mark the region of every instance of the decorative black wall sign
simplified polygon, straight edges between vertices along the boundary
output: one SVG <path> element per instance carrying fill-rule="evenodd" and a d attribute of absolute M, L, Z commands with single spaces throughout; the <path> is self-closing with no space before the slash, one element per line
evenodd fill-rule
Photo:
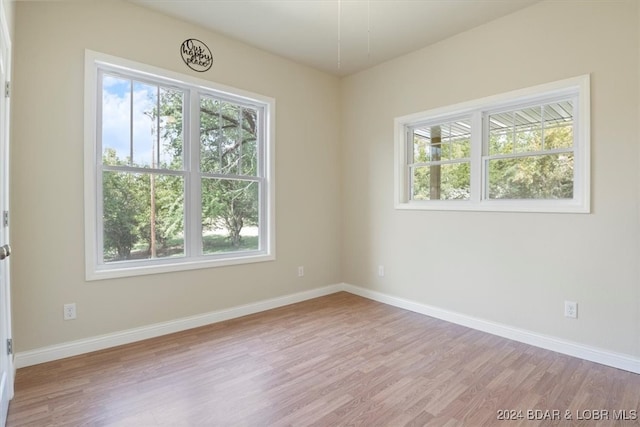
<path fill-rule="evenodd" d="M 202 41 L 195 39 L 187 39 L 182 44 L 180 50 L 182 58 L 188 67 L 197 72 L 205 72 L 211 68 L 213 61 L 213 56 L 210 50 Z"/>

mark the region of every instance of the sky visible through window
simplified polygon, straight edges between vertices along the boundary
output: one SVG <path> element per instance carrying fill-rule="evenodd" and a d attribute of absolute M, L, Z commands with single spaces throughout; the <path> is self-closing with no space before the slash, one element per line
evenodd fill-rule
<path fill-rule="evenodd" d="M 154 134 L 156 131 L 154 121 L 150 115 L 156 106 L 157 94 L 157 86 L 150 85 L 105 74 L 103 78 L 102 91 L 102 148 L 103 155 L 107 149 L 114 149 L 118 160 L 129 164 L 133 153 L 133 166 L 148 167 L 152 165 L 152 158 Z"/>

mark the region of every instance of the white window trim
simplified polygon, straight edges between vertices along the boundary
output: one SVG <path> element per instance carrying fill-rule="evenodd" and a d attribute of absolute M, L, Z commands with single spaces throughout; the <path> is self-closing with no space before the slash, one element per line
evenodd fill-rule
<path fill-rule="evenodd" d="M 275 210 L 275 100 L 272 98 L 144 64 L 129 60 L 93 51 L 86 49 L 85 53 L 84 122 L 84 208 L 85 230 L 85 277 L 87 281 L 217 267 L 268 261 L 275 260 L 275 237 L 276 233 Z M 143 263 L 114 263 L 107 266 L 100 265 L 98 258 L 98 247 L 102 238 L 99 234 L 100 229 L 97 216 L 98 211 L 100 191 L 97 187 L 97 174 L 98 162 L 103 161 L 96 151 L 96 139 L 98 135 L 97 110 L 97 102 L 99 98 L 98 77 L 98 66 L 107 66 L 112 69 L 140 75 L 159 76 L 163 79 L 193 86 L 206 91 L 212 91 L 223 96 L 228 95 L 235 99 L 242 98 L 253 104 L 260 103 L 264 108 L 264 174 L 266 194 L 260 215 L 264 215 L 261 239 L 264 239 L 264 250 L 260 252 L 223 254 L 215 257 L 206 256 L 150 260 Z M 186 204 L 193 194 L 185 194 Z M 197 123 L 197 118 L 191 117 L 191 121 Z"/>
<path fill-rule="evenodd" d="M 466 211 L 531 212 L 566 213 L 590 213 L 590 75 L 579 76 L 458 104 L 411 114 L 396 118 L 394 122 L 395 163 L 394 168 L 395 179 L 394 198 L 394 208 L 401 210 L 443 210 Z M 466 115 L 471 117 L 472 128 L 482 129 L 483 114 L 500 109 L 538 102 L 543 103 L 547 100 L 564 96 L 575 96 L 576 102 L 574 109 L 574 198 L 565 200 L 491 200 L 483 197 L 483 149 L 484 131 L 471 133 L 471 198 L 467 200 L 433 200 L 419 201 L 409 200 L 410 180 L 407 162 L 408 155 L 407 128 L 417 124 L 446 121 Z"/>

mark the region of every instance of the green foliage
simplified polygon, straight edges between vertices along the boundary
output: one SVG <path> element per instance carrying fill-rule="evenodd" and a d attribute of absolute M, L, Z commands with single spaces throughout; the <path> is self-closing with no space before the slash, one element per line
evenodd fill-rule
<path fill-rule="evenodd" d="M 422 142 L 414 145 L 414 162 L 426 165 L 413 167 L 413 200 L 427 200 L 431 199 L 432 174 L 436 174 L 436 179 L 439 185 L 439 200 L 464 200 L 470 198 L 470 164 L 467 160 L 470 156 L 470 141 L 467 136 L 438 144 L 429 145 Z M 440 165 L 428 165 L 432 161 L 453 161 Z M 414 141 L 423 139 L 416 135 Z M 437 179 L 437 173 L 441 178 Z"/>
<path fill-rule="evenodd" d="M 156 256 L 161 257 L 184 253 L 184 203 L 183 178 L 174 175 L 150 174 L 135 174 L 136 180 L 132 187 L 136 188 L 138 200 L 143 204 L 135 218 L 139 236 L 138 247 L 144 246 L 144 257 L 149 258 L 152 253 L 151 229 L 155 231 L 155 248 Z M 152 195 L 155 203 L 150 203 Z M 154 221 L 154 227 L 151 226 L 152 217 Z M 154 209 L 153 216 L 151 210 L 153 205 Z"/>
<path fill-rule="evenodd" d="M 258 249 L 258 237 L 251 237 L 243 243 L 242 231 L 244 227 L 259 225 L 259 185 L 256 179 L 258 172 L 257 131 L 257 110 L 211 98 L 203 97 L 201 101 L 200 121 L 201 171 L 208 176 L 202 179 L 202 216 L 204 253 L 234 250 Z M 182 176 L 163 173 L 149 173 L 107 170 L 103 173 L 104 262 L 133 259 L 170 256 L 184 253 L 184 180 Z M 159 88 L 159 110 L 155 106 L 144 113 L 154 124 L 159 144 L 156 145 L 158 165 L 154 157 L 151 166 L 158 170 L 184 170 L 183 116 L 183 95 L 181 91 Z M 146 168 L 150 165 L 138 165 L 129 158 L 120 159 L 113 148 L 106 148 L 103 154 L 103 164 L 111 166 L 128 166 Z M 226 247 L 219 242 L 220 231 L 226 232 Z"/>
<path fill-rule="evenodd" d="M 544 128 L 539 124 L 513 129 L 491 132 L 488 144 L 489 154 L 493 156 L 501 156 L 488 161 L 489 198 L 496 199 L 569 199 L 573 197 L 573 154 L 569 152 L 543 153 L 546 150 L 558 150 L 570 148 L 573 143 L 572 126 L 570 122 L 560 126 Z M 466 160 L 470 155 L 470 144 L 467 138 L 431 144 L 429 139 L 418 135 L 414 135 L 412 176 L 413 200 L 430 200 L 435 193 L 443 200 L 468 199 L 470 195 L 470 163 Z M 435 184 L 437 189 L 433 190 Z"/>
<path fill-rule="evenodd" d="M 180 91 L 160 88 L 160 110 L 159 115 L 160 119 L 160 163 L 159 167 L 163 169 L 179 170 L 183 169 L 183 156 L 184 152 L 183 148 L 184 144 L 183 137 L 183 93 Z M 158 116 L 158 113 L 154 107 L 150 114 L 154 118 Z"/>
<path fill-rule="evenodd" d="M 202 192 L 203 198 L 202 209 L 203 229 L 208 230 L 224 229 L 228 231 L 228 238 L 234 248 L 240 248 L 242 241 L 241 232 L 244 226 L 257 225 L 258 219 L 258 187 L 256 182 L 221 179 L 202 179 Z"/>
<path fill-rule="evenodd" d="M 115 171 L 104 171 L 103 176 L 103 195 L 104 257 L 106 262 L 151 257 L 151 182 L 154 181 L 156 256 L 168 256 L 183 253 L 184 249 L 183 227 L 184 209 L 184 200 L 182 178 L 168 175 L 156 175 Z M 115 156 L 115 152 L 110 152 L 108 156 Z M 122 163 L 121 159 L 116 162 Z M 136 253 L 132 254 L 134 248 Z"/>
<path fill-rule="evenodd" d="M 103 173 L 103 218 L 104 236 L 103 243 L 105 260 L 124 260 L 130 258 L 132 249 L 140 237 L 137 217 L 145 207 L 144 200 L 140 198 L 138 179 L 134 174 L 123 173 L 107 171 Z M 108 150 L 105 154 L 105 160 L 112 164 L 123 163 L 115 156 L 115 150 Z"/>
<path fill-rule="evenodd" d="M 202 182 L 202 211 L 203 231 L 210 231 L 222 229 L 226 230 L 233 248 L 240 248 L 242 239 L 241 233 L 244 226 L 258 224 L 259 199 L 257 182 L 225 177 L 231 175 L 253 177 L 258 174 L 257 135 L 257 114 L 255 110 L 204 96 L 201 100 L 200 117 L 201 171 L 215 176 L 204 178 Z"/>
<path fill-rule="evenodd" d="M 569 199 L 573 197 L 573 171 L 574 159 L 572 153 L 555 153 L 496 159 L 489 161 L 489 197 L 493 199 Z M 563 126 L 544 130 L 544 145 L 541 131 L 528 131 L 516 133 L 516 138 L 508 139 L 501 135 L 491 135 L 490 142 L 490 147 L 498 147 L 500 153 L 519 153 L 570 147 L 573 139 L 571 126 Z M 522 141 L 518 146 L 517 141 Z"/>

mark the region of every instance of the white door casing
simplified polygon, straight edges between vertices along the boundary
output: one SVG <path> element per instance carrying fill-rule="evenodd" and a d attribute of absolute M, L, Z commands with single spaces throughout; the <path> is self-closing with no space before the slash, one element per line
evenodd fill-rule
<path fill-rule="evenodd" d="M 0 0 L 0 258 L 4 258 L 0 262 L 0 425 L 5 426 L 9 402 L 13 396 L 14 366 L 12 353 L 10 347 L 12 346 L 11 321 L 10 263 L 9 228 L 9 135 L 11 52 L 11 45 L 3 2 Z"/>

